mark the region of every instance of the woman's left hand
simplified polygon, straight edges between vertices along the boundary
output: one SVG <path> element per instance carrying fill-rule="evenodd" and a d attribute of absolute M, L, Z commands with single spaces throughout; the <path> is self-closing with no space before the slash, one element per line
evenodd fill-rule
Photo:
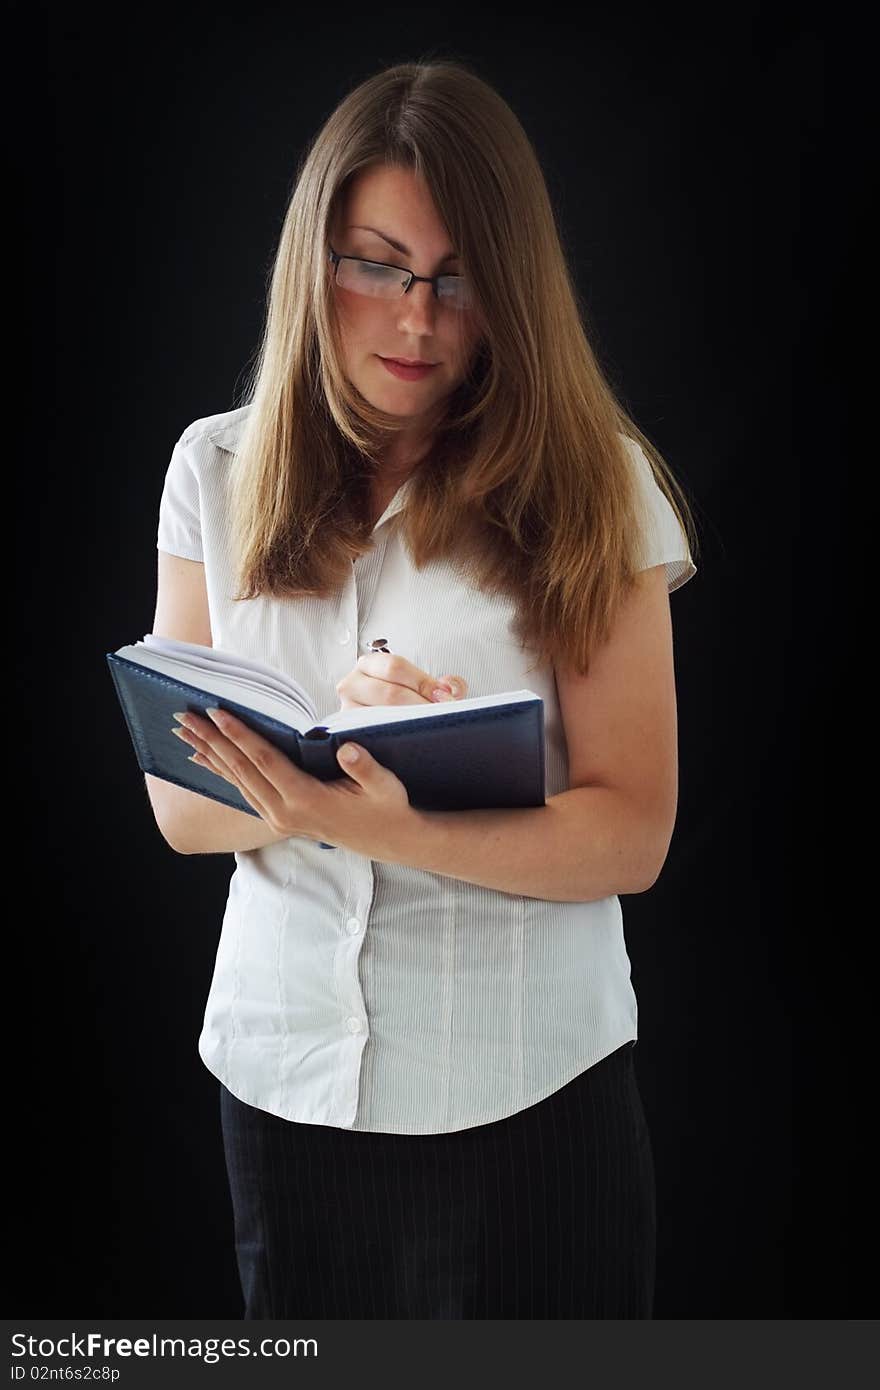
<path fill-rule="evenodd" d="M 196 761 L 237 787 L 250 806 L 281 836 L 303 836 L 346 848 L 380 861 L 395 862 L 414 836 L 418 815 L 410 805 L 405 785 L 361 746 L 346 744 L 338 751 L 338 761 L 346 776 L 326 782 L 300 770 L 288 756 L 230 712 L 221 710 L 206 718 L 189 712 L 175 715 L 186 726 L 178 735 L 196 750 Z M 347 761 L 343 752 L 351 746 L 359 753 L 355 761 Z"/>

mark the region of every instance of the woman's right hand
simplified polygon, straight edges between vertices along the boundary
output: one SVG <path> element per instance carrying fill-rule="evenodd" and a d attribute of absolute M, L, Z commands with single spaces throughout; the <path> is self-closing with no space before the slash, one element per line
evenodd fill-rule
<path fill-rule="evenodd" d="M 445 699 L 466 698 L 468 685 L 460 675 L 433 676 L 423 671 L 396 653 L 377 651 L 360 656 L 356 667 L 336 685 L 343 710 L 369 706 L 435 703 Z M 445 686 L 452 692 L 445 695 L 436 695 L 434 691 Z"/>

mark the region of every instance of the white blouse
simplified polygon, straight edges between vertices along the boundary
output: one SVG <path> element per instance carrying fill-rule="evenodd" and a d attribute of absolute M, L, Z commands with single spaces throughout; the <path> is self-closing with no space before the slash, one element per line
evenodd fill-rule
<path fill-rule="evenodd" d="M 297 837 L 236 854 L 198 1049 L 205 1066 L 244 1102 L 295 1122 L 401 1134 L 445 1133 L 501 1119 L 543 1099 L 637 1035 L 637 1009 L 618 896 L 591 901 L 553 901 L 506 893 L 420 869 L 375 862 L 360 854 Z M 174 446 L 159 505 L 157 549 L 204 562 L 213 644 L 277 666 L 308 688 L 321 715 L 340 708 L 336 687 L 378 636 L 426 672 L 461 672 L 471 697 L 527 687 L 544 701 L 546 796 L 569 788 L 566 746 L 552 666 L 529 667 L 536 657 L 513 636 L 514 599 L 484 595 L 463 581 L 459 568 L 444 561 L 418 571 L 411 563 L 394 519 L 405 504 L 408 482 L 397 491 L 373 530 L 374 549 L 357 560 L 341 592 L 331 598 L 233 600 L 224 484 L 246 407 L 194 421 Z M 683 533 L 639 446 L 628 442 L 648 502 L 643 567 L 665 564 L 669 593 L 696 573 Z"/>

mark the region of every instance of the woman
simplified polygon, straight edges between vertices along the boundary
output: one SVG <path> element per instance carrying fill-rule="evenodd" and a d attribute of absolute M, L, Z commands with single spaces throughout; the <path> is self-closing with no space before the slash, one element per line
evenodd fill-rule
<path fill-rule="evenodd" d="M 533 808 L 438 813 L 411 807 L 402 783 L 364 750 L 327 784 L 299 771 L 240 721 L 183 716 L 181 735 L 205 770 L 240 787 L 257 818 L 149 776 L 148 789 L 162 833 L 182 853 L 234 851 L 236 859 L 198 1051 L 218 1080 L 245 1318 L 651 1318 L 654 1288 L 655 1202 L 651 1146 L 632 1063 L 638 1023 L 618 894 L 646 891 L 660 873 L 674 826 L 677 790 L 675 696 L 668 594 L 695 574 L 691 515 L 663 461 L 615 400 L 589 346 L 540 168 L 521 125 L 498 94 L 458 62 L 394 66 L 364 82 L 335 109 L 303 159 L 275 257 L 264 337 L 245 405 L 192 423 L 175 445 L 160 505 L 157 633 L 241 652 L 294 674 L 322 708 L 428 703 L 442 684 L 453 699 L 527 688 L 544 700 L 547 804 Z"/>

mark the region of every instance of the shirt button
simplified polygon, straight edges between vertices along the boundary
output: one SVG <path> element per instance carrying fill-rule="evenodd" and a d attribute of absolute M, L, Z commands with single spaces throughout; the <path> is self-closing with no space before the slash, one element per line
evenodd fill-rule
<path fill-rule="evenodd" d="M 355 1017 L 350 1017 L 347 1021 L 348 1030 L 353 1034 L 359 1032 L 361 1028 L 361 1024 L 359 1019 Z"/>
<path fill-rule="evenodd" d="M 352 917 L 347 920 L 346 926 L 349 933 L 356 934 L 360 929 L 360 921 L 356 917 Z"/>
<path fill-rule="evenodd" d="M 345 645 L 349 643 L 351 637 L 351 633 L 349 629 L 344 629 L 339 633 L 338 638 L 340 645 Z"/>

